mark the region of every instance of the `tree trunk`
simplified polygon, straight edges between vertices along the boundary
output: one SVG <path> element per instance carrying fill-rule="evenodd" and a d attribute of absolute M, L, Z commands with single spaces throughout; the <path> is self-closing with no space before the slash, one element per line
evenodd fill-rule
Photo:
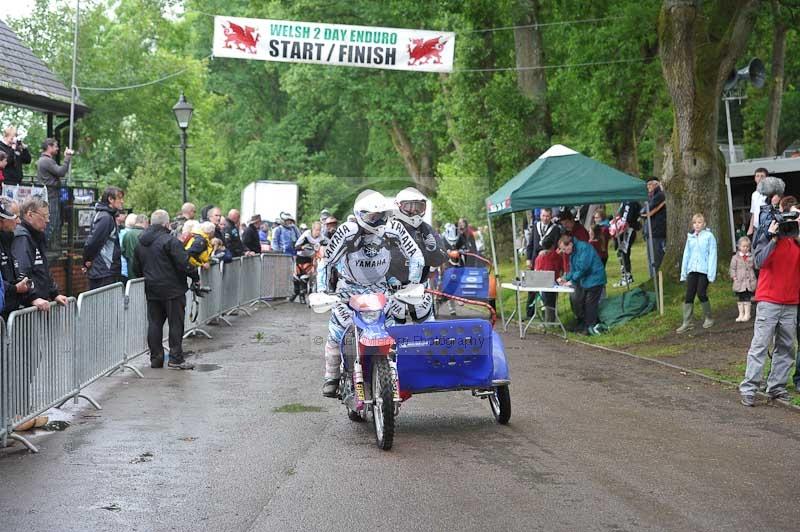
<path fill-rule="evenodd" d="M 778 148 L 778 135 L 781 115 L 782 99 L 784 87 L 784 70 L 788 25 L 781 14 L 779 0 L 772 0 L 773 24 L 774 30 L 772 52 L 772 67 L 769 99 L 764 130 L 764 156 L 777 156 Z"/>
<path fill-rule="evenodd" d="M 520 91 L 535 104 L 535 127 L 544 134 L 548 142 L 552 135 L 552 123 L 551 116 L 547 102 L 547 83 L 545 71 L 543 68 L 545 59 L 541 29 L 537 25 L 539 21 L 539 0 L 519 0 L 519 15 L 516 20 L 517 25 L 528 26 L 514 29 L 516 67 L 523 70 L 517 70 L 517 80 Z"/>
<path fill-rule="evenodd" d="M 396 150 L 401 157 L 409 175 L 414 181 L 416 186 L 423 194 L 432 195 L 436 189 L 435 179 L 432 175 L 432 167 L 430 143 L 427 139 L 418 161 L 413 145 L 402 127 L 395 119 L 390 122 L 389 132 L 392 142 Z"/>
<path fill-rule="evenodd" d="M 448 83 L 448 74 L 444 73 L 440 73 L 439 76 L 440 85 L 445 102 L 444 109 L 448 133 L 450 139 L 456 152 L 459 157 L 463 155 L 462 145 L 460 141 L 455 121 L 451 112 L 450 111 L 451 92 Z"/>
<path fill-rule="evenodd" d="M 655 138 L 654 145 L 653 162 L 652 175 L 660 179 L 662 177 L 666 144 L 665 136 L 659 133 Z"/>
<path fill-rule="evenodd" d="M 666 275 L 675 279 L 678 275 L 687 233 L 694 213 L 703 213 L 708 226 L 717 238 L 719 252 L 726 254 L 731 248 L 731 242 L 727 200 L 724 179 L 724 163 L 717 146 L 716 134 L 719 111 L 719 104 L 723 81 L 743 52 L 754 23 L 759 0 L 663 0 L 658 29 L 663 74 L 673 105 L 674 124 L 670 146 L 666 153 L 662 175 L 667 197 L 668 219 L 668 245 L 663 267 Z"/>

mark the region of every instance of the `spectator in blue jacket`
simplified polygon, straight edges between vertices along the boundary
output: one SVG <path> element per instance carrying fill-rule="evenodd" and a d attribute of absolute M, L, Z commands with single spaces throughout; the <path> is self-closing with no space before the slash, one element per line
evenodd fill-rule
<path fill-rule="evenodd" d="M 707 286 L 715 281 L 717 267 L 717 244 L 714 236 L 707 227 L 703 214 L 697 213 L 692 218 L 693 231 L 688 234 L 683 255 L 680 282 L 687 281 L 685 302 L 683 308 L 683 323 L 675 332 L 684 333 L 692 328 L 693 303 L 696 295 L 700 301 L 704 316 L 703 328 L 709 328 L 713 326 L 714 322 L 711 316 L 711 309 L 710 302 L 707 296 Z"/>
<path fill-rule="evenodd" d="M 284 212 L 280 215 L 281 224 L 273 230 L 272 247 L 273 250 L 286 255 L 296 255 L 295 244 L 301 235 L 299 229 L 296 227 L 294 218 L 291 214 Z"/>
<path fill-rule="evenodd" d="M 581 288 L 581 296 L 577 304 L 582 311 L 583 323 L 579 330 L 583 334 L 597 334 L 599 304 L 603 289 L 607 281 L 605 268 L 599 256 L 591 244 L 575 239 L 571 235 L 565 234 L 559 238 L 559 253 L 569 258 L 570 270 L 558 279 L 558 283 L 563 286 Z"/>

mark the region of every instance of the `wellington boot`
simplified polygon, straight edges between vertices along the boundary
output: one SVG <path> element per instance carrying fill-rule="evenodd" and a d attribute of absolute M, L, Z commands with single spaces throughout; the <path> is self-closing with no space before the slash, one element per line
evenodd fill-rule
<path fill-rule="evenodd" d="M 684 303 L 683 308 L 683 320 L 682 325 L 675 331 L 678 333 L 684 333 L 688 331 L 693 328 L 692 320 L 693 308 L 693 303 Z"/>
<path fill-rule="evenodd" d="M 703 328 L 706 329 L 713 327 L 714 321 L 711 316 L 711 309 L 710 300 L 705 302 L 701 302 L 701 306 L 703 310 L 704 317 L 704 321 L 702 325 Z"/>
<path fill-rule="evenodd" d="M 744 320 L 744 303 L 742 302 L 738 302 L 737 305 L 739 314 L 735 320 L 737 322 L 743 322 Z"/>
<path fill-rule="evenodd" d="M 749 302 L 744 302 L 743 305 L 744 312 L 744 316 L 742 320 L 744 322 L 748 322 L 751 318 L 751 312 L 752 304 Z"/>

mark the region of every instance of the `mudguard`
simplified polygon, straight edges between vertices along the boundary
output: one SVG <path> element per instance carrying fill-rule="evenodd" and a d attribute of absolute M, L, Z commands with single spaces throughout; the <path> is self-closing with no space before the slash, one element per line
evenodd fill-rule
<path fill-rule="evenodd" d="M 492 347 L 493 369 L 493 381 L 510 381 L 509 371 L 502 340 L 499 334 L 493 330 L 492 333 Z"/>

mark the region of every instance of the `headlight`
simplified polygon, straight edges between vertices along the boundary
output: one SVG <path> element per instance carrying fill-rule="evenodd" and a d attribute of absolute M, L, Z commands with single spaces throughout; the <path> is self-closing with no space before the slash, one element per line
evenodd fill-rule
<path fill-rule="evenodd" d="M 382 311 L 377 310 L 375 311 L 365 311 L 361 313 L 361 317 L 364 322 L 371 324 L 377 322 L 379 319 Z"/>

